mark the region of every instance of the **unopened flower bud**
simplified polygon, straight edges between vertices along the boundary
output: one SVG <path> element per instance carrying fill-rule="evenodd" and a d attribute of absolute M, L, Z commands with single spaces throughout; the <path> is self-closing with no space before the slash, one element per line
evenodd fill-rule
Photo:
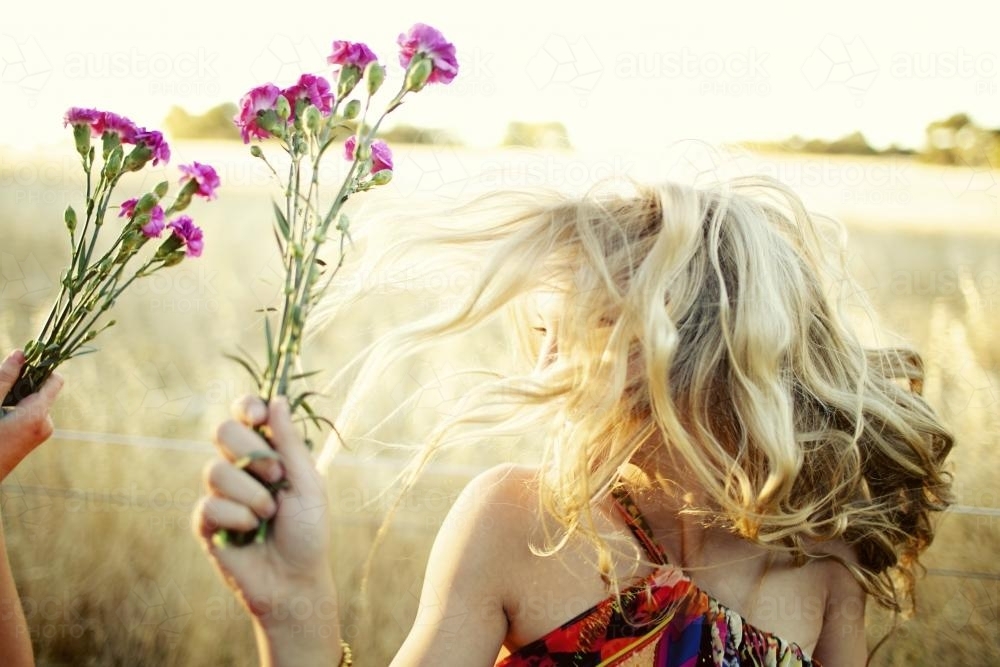
<path fill-rule="evenodd" d="M 104 167 L 104 171 L 105 179 L 109 181 L 114 179 L 119 173 L 122 165 L 123 155 L 123 151 L 120 144 L 113 148 L 107 157 Z"/>
<path fill-rule="evenodd" d="M 426 84 L 433 70 L 433 64 L 428 58 L 422 58 L 413 60 L 406 74 L 405 85 L 405 90 L 415 92 L 420 91 Z"/>
<path fill-rule="evenodd" d="M 373 61 L 367 65 L 365 72 L 365 78 L 367 82 L 367 88 L 369 96 L 373 96 L 378 91 L 385 79 L 385 68 L 376 61 Z"/>
<path fill-rule="evenodd" d="M 263 158 L 263 152 L 258 145 L 253 145 L 250 149 L 250 153 L 253 157 L 258 158 Z"/>
<path fill-rule="evenodd" d="M 383 185 L 387 184 L 391 181 L 393 174 L 392 169 L 383 169 L 372 174 L 372 183 L 375 185 Z"/>
<path fill-rule="evenodd" d="M 155 195 L 159 198 L 163 197 L 167 194 L 169 187 L 168 181 L 164 181 L 157 184 L 153 191 Z"/>
<path fill-rule="evenodd" d="M 287 98 L 283 95 L 279 95 L 275 103 L 275 111 L 278 117 L 285 121 L 287 121 L 291 116 L 291 108 Z"/>
<path fill-rule="evenodd" d="M 64 216 L 64 219 L 67 227 L 71 234 L 75 231 L 77 224 L 77 219 L 75 211 L 72 206 L 67 206 Z"/>
<path fill-rule="evenodd" d="M 360 112 L 361 106 L 360 101 L 355 99 L 348 102 L 344 110 L 344 118 L 350 120 L 356 118 Z"/>
<path fill-rule="evenodd" d="M 313 133 L 318 133 L 321 122 L 321 116 L 319 110 L 313 105 L 311 104 L 306 107 L 304 114 L 306 127 Z"/>

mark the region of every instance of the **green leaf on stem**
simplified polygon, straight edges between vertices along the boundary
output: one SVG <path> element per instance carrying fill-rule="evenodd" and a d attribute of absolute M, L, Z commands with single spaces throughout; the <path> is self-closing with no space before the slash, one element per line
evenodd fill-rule
<path fill-rule="evenodd" d="M 318 428 L 322 428 L 323 426 L 327 426 L 333 428 L 333 422 L 329 419 L 320 415 L 318 415 L 308 402 L 303 400 L 299 403 L 308 416 L 310 421 Z"/>
<path fill-rule="evenodd" d="M 269 372 L 273 372 L 273 370 L 277 368 L 277 355 L 274 348 L 273 334 L 271 325 L 270 318 L 265 315 L 264 322 L 266 345 L 268 360 L 268 368 Z"/>
<path fill-rule="evenodd" d="M 284 239 L 288 240 L 291 236 L 290 227 L 284 213 L 280 208 L 276 202 L 272 202 L 273 207 L 276 217 L 278 227 L 281 232 Z"/>
<path fill-rule="evenodd" d="M 276 226 L 272 228 L 274 235 L 280 254 L 284 257 L 285 251 L 285 244 Z"/>
<path fill-rule="evenodd" d="M 244 368 L 251 376 L 258 388 L 258 390 L 262 389 L 263 383 L 261 376 L 254 368 L 251 361 L 248 360 L 235 355 L 227 353 L 223 356 L 235 362 Z"/>
<path fill-rule="evenodd" d="M 289 378 L 291 381 L 300 380 L 317 375 L 323 371 L 317 370 L 302 373 L 294 375 Z"/>

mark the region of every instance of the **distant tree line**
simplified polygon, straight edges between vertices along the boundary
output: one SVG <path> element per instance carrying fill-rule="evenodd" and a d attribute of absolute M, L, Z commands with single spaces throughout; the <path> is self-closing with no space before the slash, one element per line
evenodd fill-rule
<path fill-rule="evenodd" d="M 920 160 L 936 164 L 951 165 L 983 166 L 1000 168 L 1000 128 L 992 129 L 979 126 L 966 113 L 957 113 L 945 119 L 931 122 L 925 130 L 925 145 L 919 149 L 906 148 L 893 144 L 883 150 L 872 147 L 863 134 L 856 131 L 835 140 L 807 139 L 797 136 L 778 142 L 747 142 L 742 145 L 755 150 L 801 153 L 854 155 L 912 156 Z"/>
<path fill-rule="evenodd" d="M 165 128 L 170 137 L 176 139 L 217 140 L 240 140 L 240 136 L 232 121 L 238 110 L 236 104 L 224 103 L 214 107 L 201 114 L 192 114 L 179 107 L 172 107 L 165 120 Z M 537 123 L 514 121 L 509 124 L 503 142 L 503 146 L 516 146 L 548 149 L 552 148 L 567 149 L 571 147 L 566 127 L 557 122 L 543 122 Z M 450 131 L 438 128 L 426 128 L 403 124 L 399 124 L 379 132 L 378 136 L 391 144 L 413 144 L 447 146 L 459 146 L 463 143 Z M 350 129 L 345 128 L 344 135 L 355 128 L 351 122 Z"/>

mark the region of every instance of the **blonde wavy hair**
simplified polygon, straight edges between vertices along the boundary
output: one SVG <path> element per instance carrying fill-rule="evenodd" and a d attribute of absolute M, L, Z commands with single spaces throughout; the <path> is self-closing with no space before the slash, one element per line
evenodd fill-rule
<path fill-rule="evenodd" d="M 843 562 L 878 603 L 898 612 L 909 608 L 919 556 L 934 539 L 933 515 L 949 505 L 951 478 L 942 466 L 954 439 L 921 397 L 922 364 L 915 352 L 901 349 L 867 349 L 853 330 L 841 305 L 845 294 L 859 293 L 845 269 L 845 233 L 836 221 L 809 213 L 795 194 L 775 180 L 753 176 L 702 188 L 670 184 L 600 188 L 580 198 L 548 193 L 503 192 L 485 196 L 452 215 L 461 222 L 420 233 L 386 248 L 381 258 L 449 256 L 477 268 L 476 277 L 450 309 L 396 329 L 368 347 L 340 425 L 390 364 L 504 314 L 522 358 L 524 372 L 492 375 L 464 395 L 461 408 L 437 427 L 403 483 L 410 484 L 434 452 L 460 439 L 545 431 L 542 505 L 565 529 L 563 537 L 578 533 L 600 545 L 590 510 L 621 479 L 625 465 L 649 454 L 662 454 L 691 477 L 677 483 L 700 490 L 701 504 L 685 510 L 765 547 L 786 552 L 800 562 L 817 555 L 816 544 L 840 538 L 856 550 L 858 564 Z M 558 291 L 557 363 L 535 366 L 540 339 L 531 329 L 530 296 L 541 291 Z M 469 225 L 470 212 L 490 220 L 485 224 Z"/>

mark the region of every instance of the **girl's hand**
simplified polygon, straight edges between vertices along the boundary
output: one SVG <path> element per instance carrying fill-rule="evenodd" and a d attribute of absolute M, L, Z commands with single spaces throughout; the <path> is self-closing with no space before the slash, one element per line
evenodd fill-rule
<path fill-rule="evenodd" d="M 204 479 L 206 494 L 195 508 L 193 528 L 223 579 L 253 616 L 263 664 L 335 664 L 340 650 L 339 618 L 330 564 L 330 537 L 328 504 L 322 479 L 314 466 L 309 451 L 293 426 L 287 400 L 281 396 L 267 405 L 257 397 L 246 397 L 233 406 L 234 419 L 224 422 L 217 430 L 215 441 L 220 456 L 206 465 Z M 214 536 L 222 529 L 242 532 L 255 530 L 263 518 L 271 520 L 267 540 L 241 547 L 224 545 Z M 243 469 L 235 464 L 271 447 L 252 427 L 264 426 L 280 459 L 256 459 Z M 275 483 L 285 478 L 290 486 L 273 498 L 260 480 Z"/>
<path fill-rule="evenodd" d="M 54 373 L 38 392 L 21 400 L 12 412 L 0 416 L 0 482 L 4 479 L 18 464 L 27 455 L 52 435 L 53 427 L 49 412 L 64 382 L 61 376 Z M 6 396 L 14 385 L 25 361 L 24 353 L 16 349 L 0 365 L 0 397 Z"/>

